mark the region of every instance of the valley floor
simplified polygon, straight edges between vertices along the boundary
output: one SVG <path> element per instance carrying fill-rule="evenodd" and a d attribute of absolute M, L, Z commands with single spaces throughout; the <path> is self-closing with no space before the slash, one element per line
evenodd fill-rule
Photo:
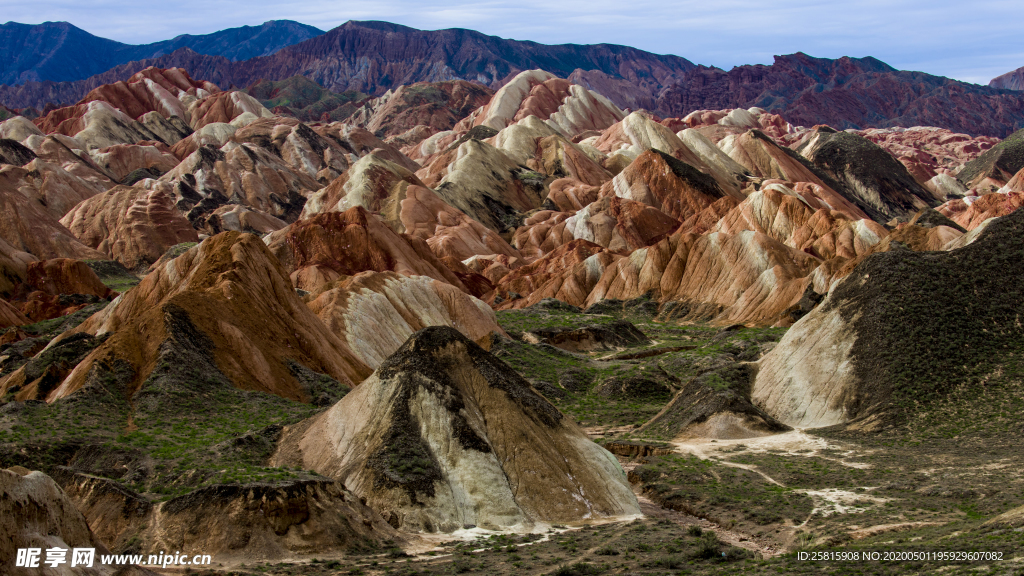
<path fill-rule="evenodd" d="M 833 429 L 795 430 L 753 438 L 717 439 L 673 437 L 666 427 L 643 426 L 652 419 L 677 425 L 686 418 L 666 418 L 665 403 L 687 381 L 711 373 L 721 373 L 720 394 L 743 387 L 729 379 L 729 366 L 759 358 L 785 330 L 673 325 L 626 309 L 595 315 L 563 310 L 527 310 L 499 313 L 499 321 L 514 339 L 496 341 L 494 351 L 585 427 L 589 435 L 618 456 L 640 500 L 644 518 L 595 525 L 546 527 L 535 534 L 503 534 L 480 531 L 364 550 L 343 556 L 215 567 L 209 574 L 283 575 L 308 574 L 536 574 L 579 575 L 602 574 L 1020 574 L 1024 567 L 1024 524 L 1021 513 L 999 516 L 1024 505 L 1024 471 L 1019 440 L 1024 410 L 1024 389 L 1016 366 L 1006 365 L 979 389 L 962 390 L 904 422 L 870 434 Z M 565 351 L 546 344 L 527 344 L 525 333 L 543 328 L 605 326 L 622 319 L 630 321 L 654 341 L 620 350 Z M 913 560 L 914 553 L 993 552 L 999 560 Z"/>

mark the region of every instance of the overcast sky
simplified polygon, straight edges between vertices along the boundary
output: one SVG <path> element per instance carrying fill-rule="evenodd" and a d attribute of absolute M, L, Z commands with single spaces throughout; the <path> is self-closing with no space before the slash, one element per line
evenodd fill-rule
<path fill-rule="evenodd" d="M 547 43 L 619 43 L 658 53 L 680 55 L 694 62 L 728 69 L 736 65 L 772 62 L 773 55 L 801 51 L 817 57 L 874 56 L 900 69 L 917 70 L 983 84 L 995 76 L 1024 65 L 1024 44 L 1019 31 L 1024 5 L 1020 0 L 852 0 L 844 3 L 821 0 L 690 0 L 668 1 L 638 0 L 523 0 L 516 2 L 501 0 L 446 3 L 429 0 L 336 1 L 322 0 L 256 0 L 148 2 L 135 0 L 0 0 L 3 18 L 24 23 L 65 20 L 96 35 L 130 43 L 147 43 L 186 33 L 198 34 L 275 19 L 295 20 L 327 30 L 351 19 L 390 21 L 422 29 L 469 28 L 496 36 Z"/>

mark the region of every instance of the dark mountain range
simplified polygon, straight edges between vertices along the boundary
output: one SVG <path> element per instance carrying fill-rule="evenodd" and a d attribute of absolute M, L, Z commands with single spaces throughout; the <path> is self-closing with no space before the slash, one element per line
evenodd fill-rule
<path fill-rule="evenodd" d="M 785 56 L 776 56 L 773 64 L 740 66 L 726 72 L 716 68 L 701 67 L 689 72 L 677 83 L 663 90 L 656 99 L 656 110 L 665 116 L 681 116 L 696 109 L 719 109 L 756 106 L 782 115 L 792 124 L 809 126 L 826 124 L 838 129 L 903 126 L 935 126 L 969 134 L 1004 137 L 1024 126 L 1024 95 L 1017 92 L 972 84 L 920 72 L 900 71 L 874 58 L 857 58 L 823 59 L 798 53 Z"/>
<path fill-rule="evenodd" d="M 363 22 L 350 21 L 321 36 L 296 45 L 271 57 L 252 60 L 235 65 L 234 80 L 240 85 L 256 78 L 287 77 L 300 73 L 334 91 L 356 90 L 374 94 L 419 81 L 470 80 L 496 88 L 520 71 L 540 68 L 565 78 L 575 70 L 596 70 L 628 80 L 640 89 L 651 91 L 670 84 L 696 65 L 684 58 L 670 55 L 658 55 L 629 47 L 609 44 L 581 45 L 572 44 L 548 45 L 500 38 L 465 29 L 425 31 L 389 23 L 373 21 Z"/>
<path fill-rule="evenodd" d="M 136 73 L 150 66 L 165 68 L 180 67 L 188 70 L 193 77 L 207 80 L 225 87 L 230 86 L 221 70 L 230 70 L 231 61 L 224 57 L 199 54 L 188 48 L 180 48 L 171 54 L 155 58 L 134 61 L 119 65 L 104 72 L 81 80 L 62 82 L 47 81 L 37 82 L 33 81 L 14 86 L 0 85 L 0 102 L 11 108 L 18 109 L 32 107 L 44 110 L 48 104 L 52 108 L 76 103 L 92 90 L 100 86 L 126 80 Z"/>
<path fill-rule="evenodd" d="M 496 89 L 522 70 L 540 68 L 593 89 L 625 109 L 645 108 L 665 117 L 682 116 L 694 110 L 757 106 L 782 115 L 792 123 L 804 125 L 828 124 L 839 129 L 900 126 L 930 125 L 970 134 L 1003 137 L 1024 126 L 1024 93 L 972 84 L 918 72 L 900 71 L 874 58 L 817 59 L 801 53 L 776 57 L 774 64 L 740 66 L 728 71 L 694 64 L 682 57 L 655 54 L 619 45 L 548 45 L 500 38 L 465 29 L 425 31 L 389 23 L 351 21 L 323 34 L 281 49 L 271 55 L 233 62 L 231 53 L 223 56 L 200 54 L 196 48 L 181 48 L 168 54 L 121 64 L 96 76 L 70 83 L 29 82 L 21 86 L 0 86 L 0 102 L 11 108 L 43 107 L 48 103 L 71 104 L 97 86 L 125 79 L 148 66 L 185 68 L 194 77 L 228 87 L 246 88 L 260 81 L 277 81 L 301 75 L 334 92 L 359 92 L 374 96 L 406 84 L 463 79 Z M 269 33 L 253 37 L 251 43 L 275 37 Z M 216 44 L 211 38 L 204 46 Z"/>
<path fill-rule="evenodd" d="M 36 107 L 41 109 L 48 103 L 64 105 L 76 102 L 93 88 L 125 79 L 148 66 L 186 68 L 194 78 L 207 80 L 224 87 L 248 87 L 262 80 L 282 80 L 298 75 L 304 76 L 335 92 L 356 91 L 376 95 L 405 84 L 463 79 L 497 88 L 519 71 L 540 67 L 565 78 L 575 70 L 590 71 L 625 83 L 644 94 L 653 94 L 680 78 L 683 73 L 696 67 L 691 61 L 675 56 L 662 56 L 619 45 L 547 45 L 503 39 L 464 29 L 424 31 L 383 22 L 352 22 L 270 56 L 234 63 L 228 57 L 199 53 L 198 48 L 181 48 L 171 53 L 149 57 L 107 68 L 91 77 L 71 82 L 27 82 L 20 86 L 0 86 L 0 102 L 12 108 Z"/>
<path fill-rule="evenodd" d="M 66 22 L 46 22 L 37 26 L 10 22 L 0 25 L 0 84 L 16 85 L 31 81 L 53 81 L 64 82 L 81 80 L 129 62 L 158 57 L 182 48 L 189 48 L 199 53 L 220 56 L 233 60 L 244 60 L 259 56 L 269 55 L 284 47 L 315 37 L 323 33 L 320 29 L 291 21 L 269 21 L 259 26 L 246 26 L 228 29 L 205 35 L 181 35 L 169 40 L 143 45 L 126 44 L 95 36 Z"/>

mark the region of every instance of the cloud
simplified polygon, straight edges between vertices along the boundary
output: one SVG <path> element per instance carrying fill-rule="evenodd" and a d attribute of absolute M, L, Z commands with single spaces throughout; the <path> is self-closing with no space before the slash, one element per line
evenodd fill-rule
<path fill-rule="evenodd" d="M 1024 65 L 1024 50 L 1017 49 L 1017 23 L 1024 14 L 1024 2 L 1001 0 L 977 0 L 968 6 L 959 0 L 858 0 L 842 3 L 807 0 L 760 1 L 754 0 L 684 0 L 669 2 L 662 0 L 541 0 L 458 2 L 395 0 L 338 2 L 317 0 L 299 2 L 258 0 L 182 0 L 172 3 L 153 3 L 130 0 L 97 0 L 87 3 L 63 0 L 39 0 L 32 2 L 0 0 L 0 8 L 11 21 L 34 23 L 46 20 L 66 20 L 94 34 L 125 42 L 142 43 L 165 39 L 184 33 L 202 34 L 233 26 L 258 24 L 269 19 L 292 19 L 327 30 L 351 19 L 384 20 L 424 29 L 458 27 L 475 29 L 487 34 L 546 43 L 612 43 L 628 45 L 658 53 L 678 54 L 695 62 L 727 68 L 737 65 L 772 62 L 772 55 L 801 51 L 818 57 L 874 56 L 896 67 L 984 83 L 993 76 Z"/>

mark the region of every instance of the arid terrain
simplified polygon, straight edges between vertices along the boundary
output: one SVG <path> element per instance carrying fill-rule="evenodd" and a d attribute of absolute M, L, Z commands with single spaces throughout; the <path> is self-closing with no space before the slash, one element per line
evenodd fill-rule
<path fill-rule="evenodd" d="M 1024 129 L 1024 96 L 1013 72 L 985 87 L 894 69 L 872 58 L 829 60 L 798 54 L 728 72 L 616 45 L 539 45 L 457 30 L 427 32 L 381 22 L 351 22 L 330 31 L 282 21 L 146 45 L 114 44 L 73 27 L 2 25 L 0 42 L 43 42 L 49 59 L 20 58 L 1 74 L 0 213 L 0 574 L 94 575 L 503 574 L 1017 574 L 1024 571 L 1024 358 Z M 26 568 L 13 565 L 18 548 L 87 547 L 133 559 L 126 566 Z M 152 566 L 143 559 L 163 551 L 212 555 L 211 566 Z M 76 61 L 78 45 L 94 46 L 96 62 Z"/>

